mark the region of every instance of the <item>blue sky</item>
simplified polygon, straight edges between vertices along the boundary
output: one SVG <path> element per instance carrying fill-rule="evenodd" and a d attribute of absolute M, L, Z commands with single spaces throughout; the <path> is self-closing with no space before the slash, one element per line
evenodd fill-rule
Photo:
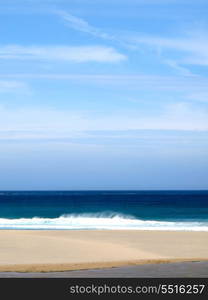
<path fill-rule="evenodd" d="M 49 189 L 208 189 L 208 4 L 206 0 L 66 0 L 0 0 L 0 190 Z"/>

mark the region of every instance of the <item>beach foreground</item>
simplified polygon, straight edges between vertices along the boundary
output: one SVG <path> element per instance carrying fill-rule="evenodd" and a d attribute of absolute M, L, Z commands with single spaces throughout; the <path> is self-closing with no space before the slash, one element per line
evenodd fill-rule
<path fill-rule="evenodd" d="M 54 231 L 0 230 L 0 271 L 33 272 L 44 272 L 74 270 L 84 269 L 114 267 L 116 266 L 170 262 L 208 260 L 208 232 L 187 232 L 165 231 L 132 231 L 128 230 L 110 231 L 101 231 L 97 230 L 91 231 Z"/>

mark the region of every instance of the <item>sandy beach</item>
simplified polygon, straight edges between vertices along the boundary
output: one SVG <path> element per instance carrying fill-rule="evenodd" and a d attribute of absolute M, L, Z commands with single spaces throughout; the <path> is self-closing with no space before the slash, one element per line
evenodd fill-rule
<path fill-rule="evenodd" d="M 33 272 L 44 272 L 74 270 L 84 269 L 114 267 L 119 266 L 168 262 L 201 261 L 208 260 L 208 232 L 187 232 L 165 231 L 130 231 L 126 230 L 112 231 L 51 231 L 7 230 L 0 230 L 0 271 Z"/>

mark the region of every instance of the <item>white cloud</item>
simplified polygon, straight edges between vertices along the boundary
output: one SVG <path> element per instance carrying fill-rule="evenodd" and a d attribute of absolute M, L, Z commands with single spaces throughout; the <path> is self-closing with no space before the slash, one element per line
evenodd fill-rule
<path fill-rule="evenodd" d="M 118 62 L 126 59 L 126 56 L 117 52 L 114 48 L 110 47 L 98 46 L 79 46 L 75 47 L 65 46 L 27 46 L 11 45 L 6 46 L 0 46 L 0 59 L 7 59 L 30 60 L 50 60 L 65 61 L 81 63 L 82 62 Z"/>

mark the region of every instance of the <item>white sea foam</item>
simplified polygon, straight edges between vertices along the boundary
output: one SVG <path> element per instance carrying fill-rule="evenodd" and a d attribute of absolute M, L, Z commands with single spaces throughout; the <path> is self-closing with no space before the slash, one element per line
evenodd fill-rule
<path fill-rule="evenodd" d="M 130 216 L 120 215 L 91 214 L 80 214 L 78 215 L 63 215 L 57 218 L 42 218 L 36 217 L 32 218 L 28 218 L 10 219 L 0 218 L 0 229 L 33 229 L 50 230 L 48 229 L 64 230 L 68 229 L 72 230 L 79 230 L 83 229 L 90 230 L 94 229 L 107 230 L 123 230 L 127 229 L 132 230 L 165 230 L 190 231 L 208 231 L 208 222 L 169 222 L 165 221 L 145 220 L 136 219 Z"/>

